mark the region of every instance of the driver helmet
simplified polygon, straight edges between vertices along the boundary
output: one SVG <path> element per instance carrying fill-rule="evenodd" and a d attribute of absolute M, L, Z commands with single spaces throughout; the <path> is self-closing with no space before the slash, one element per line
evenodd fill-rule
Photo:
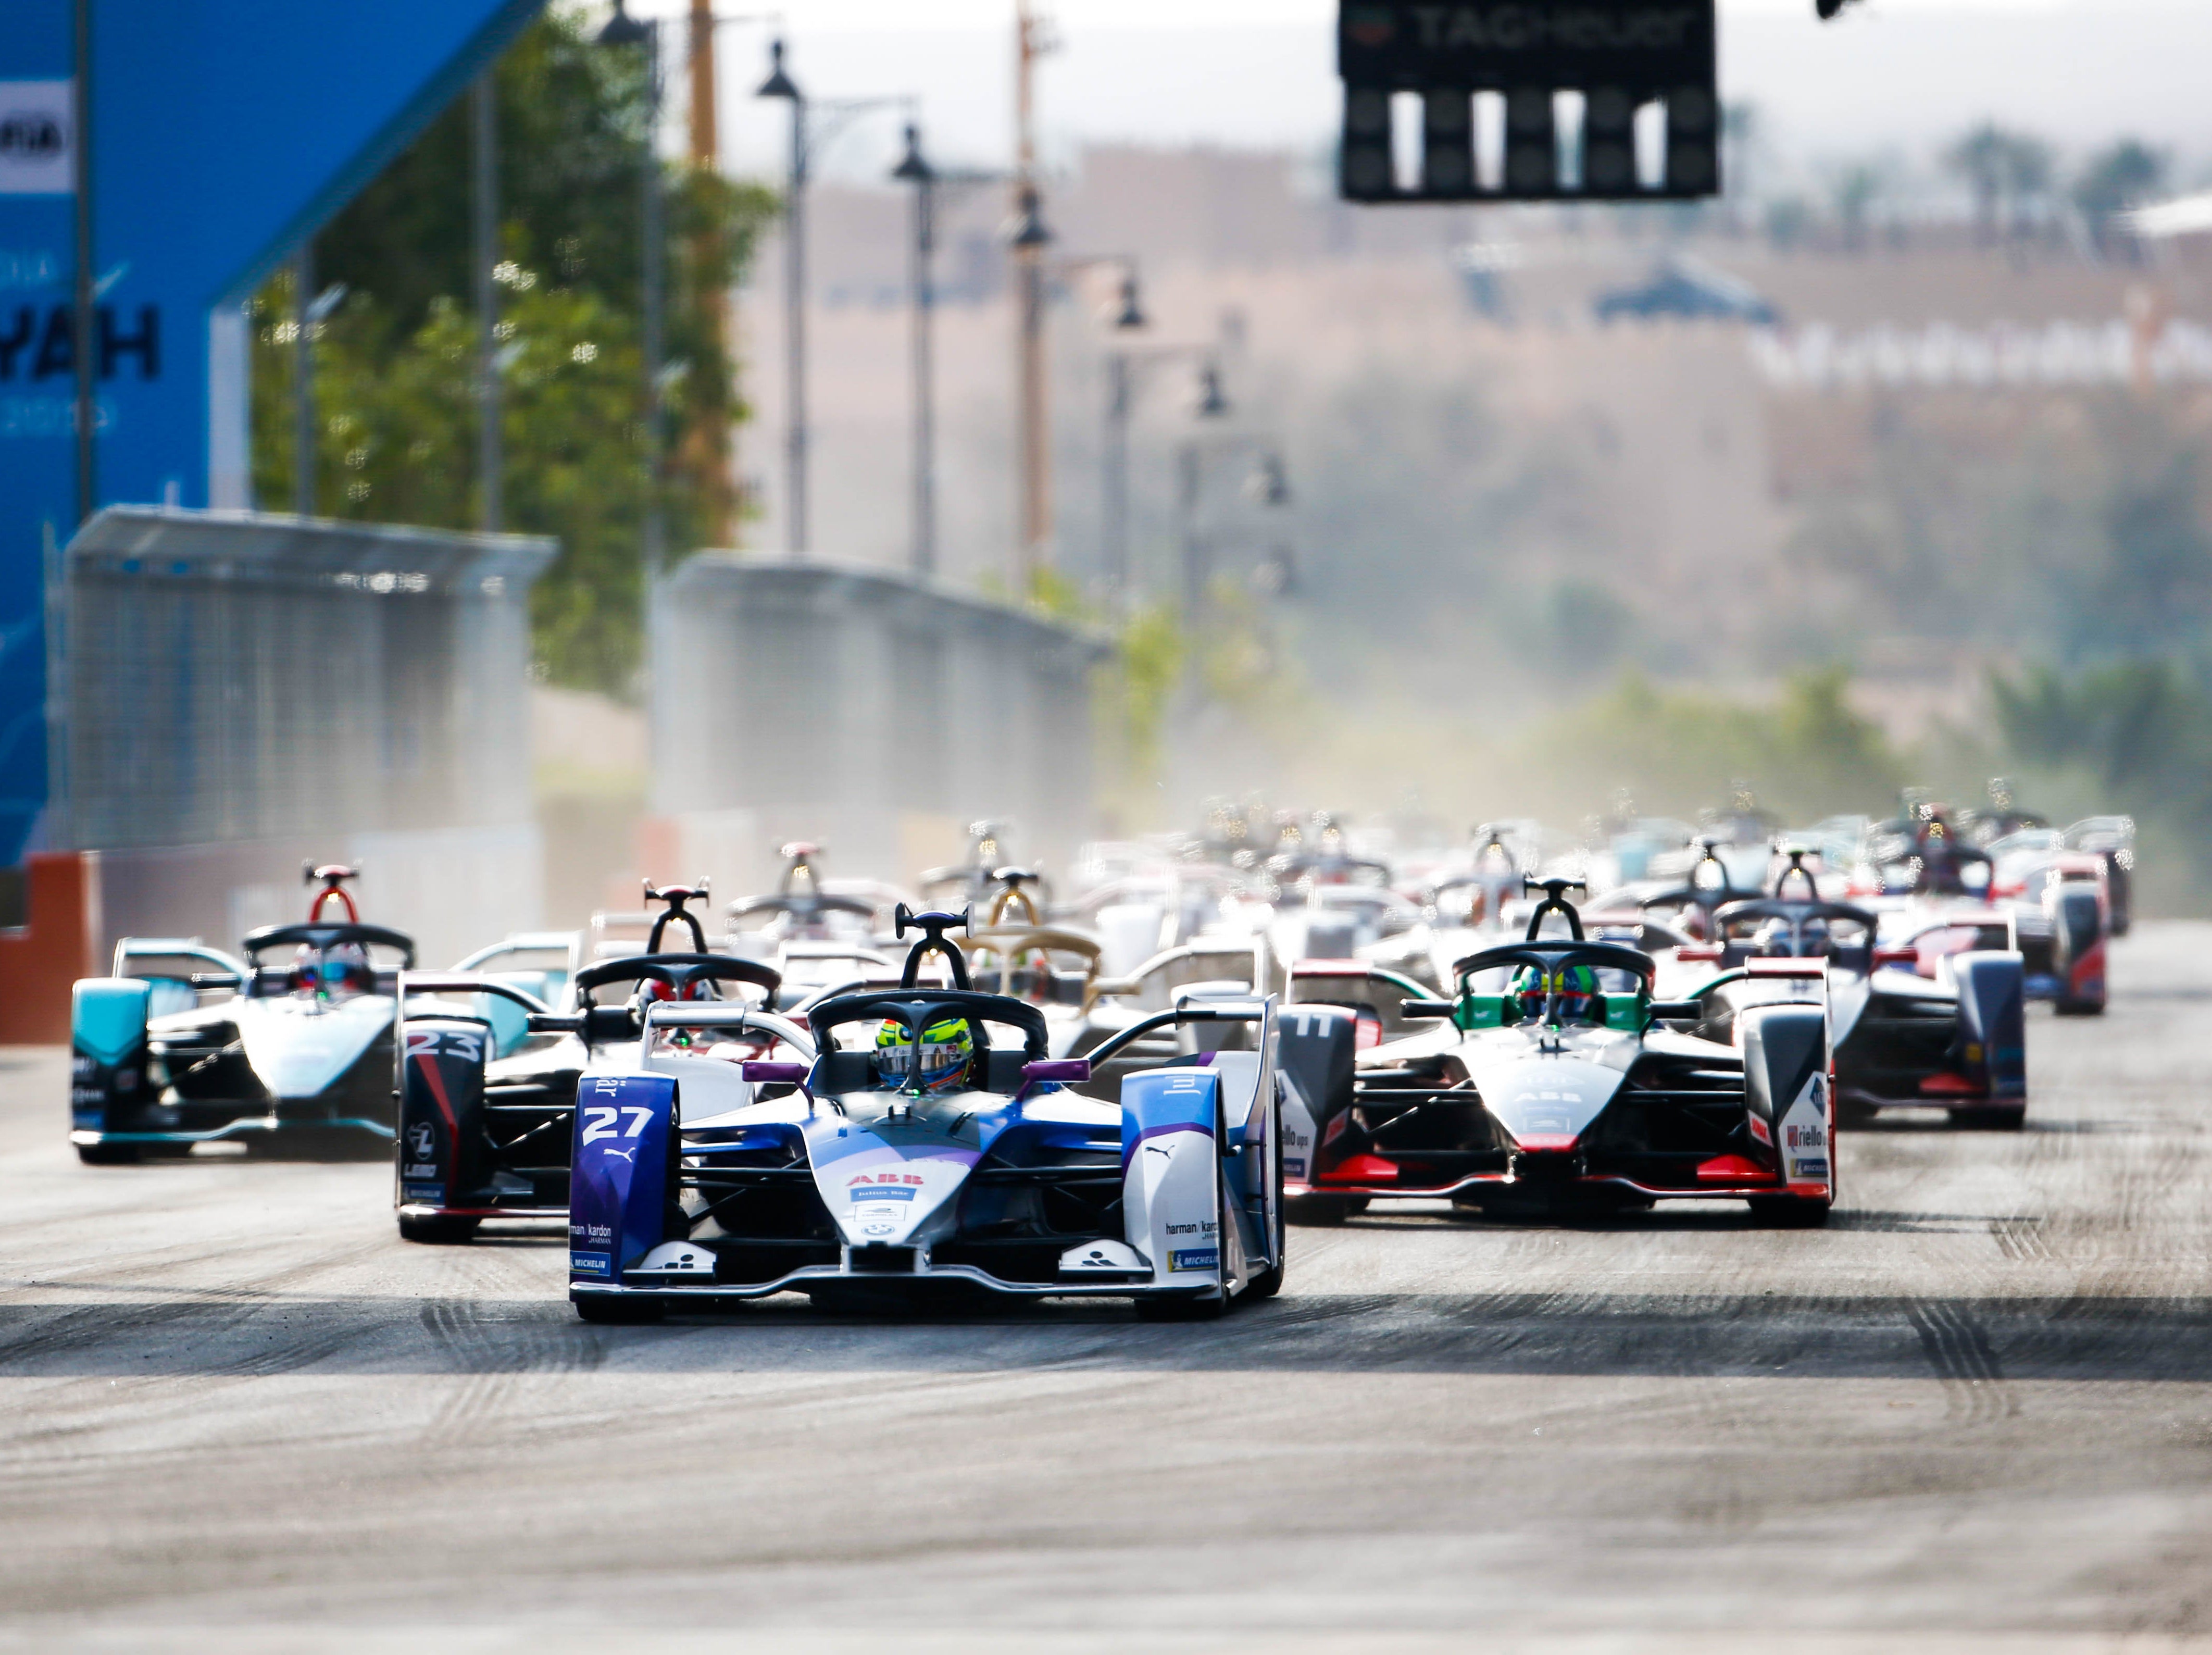
<path fill-rule="evenodd" d="M 975 1043 L 969 1019 L 956 1016 L 939 1019 L 921 1029 L 921 1091 L 933 1094 L 962 1089 L 975 1057 Z M 903 1023 L 887 1019 L 878 1028 L 873 1059 L 878 1085 L 888 1090 L 906 1087 L 913 1071 L 914 1032 Z"/>
<path fill-rule="evenodd" d="M 325 999 L 343 999 L 375 992 L 375 973 L 366 948 L 356 942 L 339 942 L 320 949 L 303 944 L 295 953 L 293 969 L 294 989 Z"/>
<path fill-rule="evenodd" d="M 720 995 L 712 979 L 702 977 L 694 978 L 682 990 L 666 982 L 649 977 L 643 980 L 641 985 L 647 1000 L 659 1002 L 685 1001 L 698 1001 L 720 999 Z"/>
<path fill-rule="evenodd" d="M 1590 967 L 1575 964 L 1547 972 L 1533 966 L 1523 966 L 1516 975 L 1511 992 L 1518 1002 L 1522 1021 L 1538 1020 L 1545 1015 L 1547 1000 L 1556 992 L 1554 1017 L 1561 1023 L 1593 1023 L 1599 1020 L 1599 983 L 1595 971 Z"/>

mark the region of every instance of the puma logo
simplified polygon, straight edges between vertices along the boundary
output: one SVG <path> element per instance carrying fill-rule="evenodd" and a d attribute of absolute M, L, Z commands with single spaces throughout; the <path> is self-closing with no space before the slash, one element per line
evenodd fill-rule
<path fill-rule="evenodd" d="M 618 1155 L 634 1165 L 635 1148 L 626 1149 L 611 1148 L 603 1152 L 608 1155 Z"/>

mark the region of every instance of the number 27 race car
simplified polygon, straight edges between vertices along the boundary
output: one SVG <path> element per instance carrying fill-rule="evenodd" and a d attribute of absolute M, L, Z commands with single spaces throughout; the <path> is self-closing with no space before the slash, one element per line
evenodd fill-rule
<path fill-rule="evenodd" d="M 899 933 L 919 928 L 899 988 L 839 995 L 811 1009 L 811 1062 L 747 1061 L 714 1071 L 682 1060 L 678 1038 L 746 1011 L 671 1001 L 639 1005 L 628 1037 L 598 1044 L 577 1084 L 569 1206 L 572 1301 L 587 1321 L 627 1321 L 793 1290 L 830 1305 L 999 1295 L 1128 1298 L 1148 1319 L 1210 1317 L 1240 1299 L 1272 1295 L 1284 1279 L 1284 1231 L 1274 1000 L 1189 1001 L 1124 1029 L 1084 1059 L 1052 1059 L 1045 1015 L 1028 1001 L 975 991 L 952 931 L 966 916 L 899 910 Z M 1146 1034 L 1229 1025 L 1224 1049 L 1172 1056 L 1164 1066 L 1123 1074 L 1109 1103 L 1091 1078 Z M 941 955 L 951 986 L 922 982 L 922 964 Z"/>

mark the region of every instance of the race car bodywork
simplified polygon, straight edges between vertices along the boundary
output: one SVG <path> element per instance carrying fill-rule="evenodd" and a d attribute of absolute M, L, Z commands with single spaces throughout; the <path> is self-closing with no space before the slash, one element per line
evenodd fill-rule
<path fill-rule="evenodd" d="M 1900 1107 L 1944 1107 L 1956 1123 L 2016 1129 L 2023 1123 L 2027 1104 L 2023 961 L 2002 929 L 1938 928 L 1903 946 L 1878 946 L 1879 916 L 1863 909 L 1812 897 L 1773 897 L 1735 903 L 1716 911 L 1716 943 L 1676 949 L 1669 958 L 1679 974 L 1667 991 L 1698 999 L 1705 1007 L 1702 1032 L 1730 1042 L 1735 1017 L 1749 1007 L 1789 999 L 1790 985 L 1753 971 L 1766 961 L 1811 960 L 1825 968 L 1835 1068 L 1837 1110 L 1846 1121 Z M 1692 985 L 1686 974 L 1718 967 L 1720 974 Z"/>
<path fill-rule="evenodd" d="M 1127 1297 L 1148 1317 L 1217 1315 L 1237 1298 L 1272 1294 L 1283 1275 L 1281 1177 L 1272 1000 L 1188 1003 L 1122 1032 L 1122 1046 L 1161 1026 L 1203 1024 L 1249 1029 L 1249 1050 L 1207 1052 L 1122 1080 L 1115 1103 L 1068 1089 L 1091 1082 L 1089 1061 L 1049 1057 L 1048 1022 L 1037 1005 L 969 988 L 964 960 L 944 935 L 964 917 L 933 913 L 907 963 L 903 988 L 838 997 L 811 1011 L 811 1062 L 748 1062 L 736 1076 L 674 1072 L 653 1050 L 653 1036 L 701 1014 L 687 1004 L 644 1007 L 634 1036 L 595 1045 L 580 1085 L 570 1207 L 571 1298 L 586 1320 L 620 1321 L 792 1290 L 845 1305 L 963 1295 Z M 950 1018 L 975 1031 L 975 1055 L 957 1092 L 932 1094 L 920 1084 L 920 1038 L 910 1084 L 881 1085 L 872 1036 L 886 1019 L 919 1033 Z M 926 951 L 945 958 L 954 987 L 930 987 L 918 977 Z M 862 1045 L 848 1050 L 837 1037 L 865 1031 Z"/>
<path fill-rule="evenodd" d="M 248 934 L 237 958 L 191 939 L 125 938 L 118 943 L 112 977 L 79 981 L 72 994 L 71 1140 L 82 1160 L 102 1165 L 190 1153 L 193 1144 L 233 1140 L 268 1147 L 281 1140 L 295 1151 L 342 1154 L 380 1149 L 392 1141 L 392 1046 L 398 975 L 413 959 L 413 941 L 398 932 L 361 922 L 344 885 L 353 869 L 310 867 L 307 877 L 319 886 L 306 924 L 266 927 Z M 371 950 L 398 956 L 398 964 L 375 965 Z M 289 957 L 281 964 L 264 958 L 282 952 Z M 345 918 L 323 917 L 334 906 Z"/>
<path fill-rule="evenodd" d="M 1781 1225 L 1823 1224 L 1835 1199 L 1832 1058 L 1821 966 L 1784 963 L 1803 999 L 1744 1009 L 1727 1044 L 1698 1030 L 1703 1009 L 1695 1002 L 1655 1002 L 1653 958 L 1632 946 L 1586 940 L 1560 880 L 1552 880 L 1523 940 L 1485 949 L 1456 963 L 1452 1001 L 1408 1003 L 1406 1013 L 1445 1020 L 1442 1028 L 1356 1053 L 1356 1010 L 1314 1003 L 1285 1013 L 1286 1195 L 1292 1220 L 1336 1223 L 1376 1199 L 1445 1199 L 1499 1214 L 1640 1208 L 1662 1199 L 1745 1199 L 1759 1219 Z M 1584 1022 L 1555 1014 L 1556 996 L 1526 1020 L 1522 996 L 1502 990 L 1523 970 L 1549 983 L 1579 967 L 1603 984 Z M 1565 940 L 1539 938 L 1548 912 L 1565 913 L 1573 934 Z"/>
<path fill-rule="evenodd" d="M 577 1086 L 597 1040 L 635 1036 L 637 1007 L 665 1000 L 697 1006 L 707 1020 L 669 1035 L 665 1061 L 681 1069 L 708 1063 L 718 1075 L 787 1046 L 811 1056 L 805 1028 L 773 1013 L 779 976 L 760 963 L 695 949 L 672 952 L 660 947 L 673 923 L 702 943 L 702 927 L 684 906 L 702 894 L 693 887 L 672 887 L 647 894 L 669 906 L 657 916 L 644 952 L 603 959 L 576 970 L 559 1013 L 495 976 L 408 974 L 397 1087 L 399 1110 L 394 1195 L 399 1234 L 407 1240 L 434 1244 L 465 1242 L 486 1219 L 557 1219 L 566 1216 Z M 501 1026 L 520 1012 L 526 1034 L 517 1046 L 501 1040 Z M 754 1005 L 721 996 L 747 988 L 763 997 Z M 626 1003 L 603 1007 L 596 998 L 612 990 Z"/>

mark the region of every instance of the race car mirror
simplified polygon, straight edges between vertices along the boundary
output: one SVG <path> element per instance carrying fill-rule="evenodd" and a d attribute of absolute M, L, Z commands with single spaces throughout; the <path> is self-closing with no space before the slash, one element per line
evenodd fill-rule
<path fill-rule="evenodd" d="M 1720 192 L 1720 108 L 1717 83 L 1716 0 L 1340 0 L 1338 46 L 1345 95 L 1340 185 L 1343 198 L 1366 204 L 1494 200 L 1679 201 Z"/>
<path fill-rule="evenodd" d="M 1677 948 L 1676 957 L 1679 960 L 1689 962 L 1714 963 L 1722 961 L 1725 956 L 1725 948 L 1716 945 L 1694 945 Z"/>
<path fill-rule="evenodd" d="M 1450 1018 L 1455 1009 L 1454 1002 L 1447 1000 L 1430 999 L 1409 999 L 1401 1002 L 1401 1016 L 1407 1020 L 1440 1020 Z"/>
<path fill-rule="evenodd" d="M 1674 1001 L 1653 1001 L 1649 1008 L 1651 1018 L 1656 1021 L 1668 1022 L 1703 1020 L 1705 1007 L 1698 1000 Z"/>
<path fill-rule="evenodd" d="M 1917 967 L 1919 959 L 1918 950 L 1910 946 L 1880 946 L 1873 951 L 1872 962 L 1875 966 L 1900 966 Z"/>
<path fill-rule="evenodd" d="M 1024 1083 L 1054 1083 L 1073 1085 L 1088 1082 L 1091 1078 L 1091 1063 L 1086 1058 L 1034 1060 L 1024 1064 L 1021 1072 Z"/>
<path fill-rule="evenodd" d="M 808 1064 L 794 1062 L 756 1060 L 744 1062 L 741 1066 L 742 1078 L 746 1083 L 756 1086 L 779 1084 L 805 1085 L 810 1072 Z"/>

